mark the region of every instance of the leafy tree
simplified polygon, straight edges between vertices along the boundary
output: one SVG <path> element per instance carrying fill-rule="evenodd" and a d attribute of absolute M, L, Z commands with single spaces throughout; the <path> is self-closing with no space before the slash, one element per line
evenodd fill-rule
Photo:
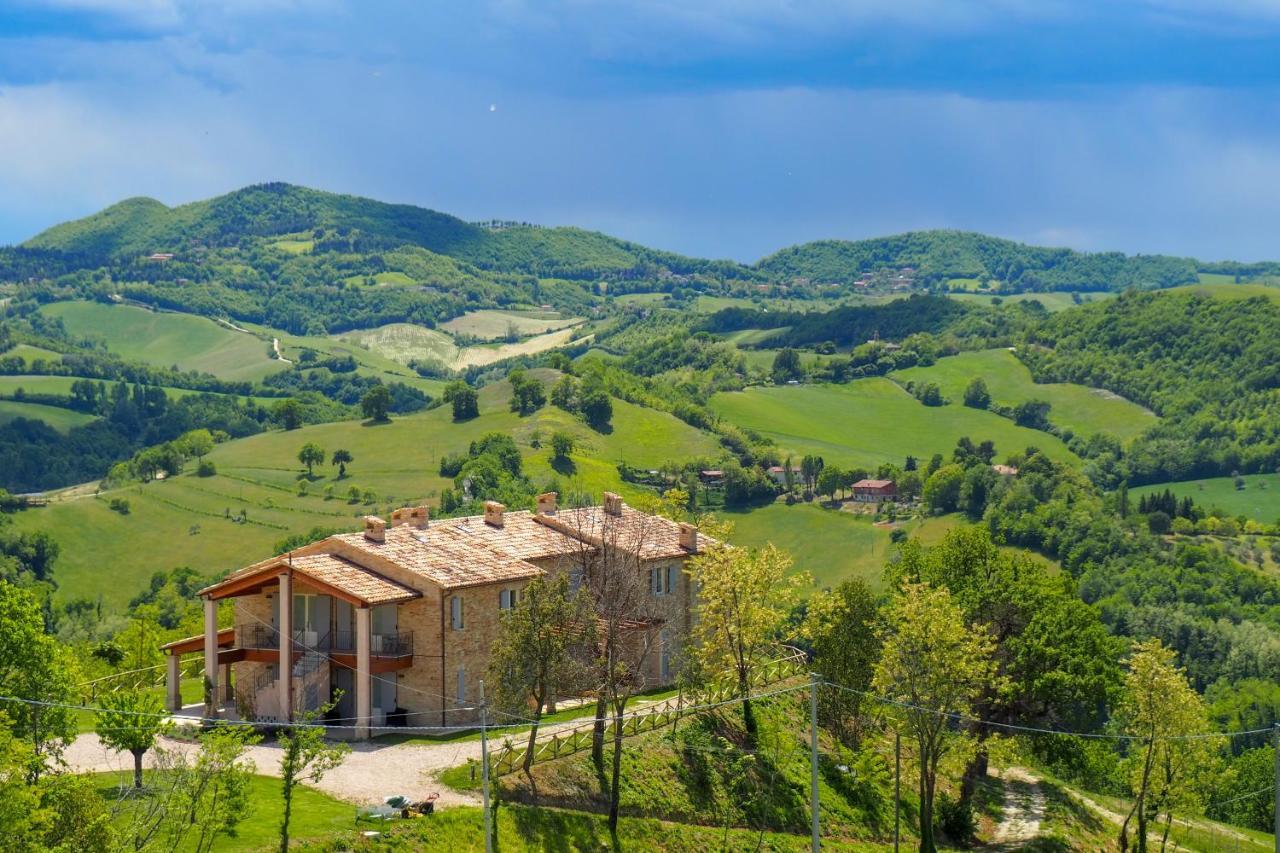
<path fill-rule="evenodd" d="M 799 354 L 795 349 L 785 348 L 776 353 L 772 366 L 771 373 L 773 380 L 776 384 L 784 384 L 790 381 L 802 378 L 804 373 Z"/>
<path fill-rule="evenodd" d="M 546 404 L 546 393 L 542 382 L 530 377 L 521 370 L 513 370 L 507 378 L 511 386 L 512 394 L 510 405 L 511 411 L 524 415 L 530 414 Z"/>
<path fill-rule="evenodd" d="M 959 464 L 950 464 L 942 467 L 929 476 L 924 485 L 923 492 L 924 502 L 933 510 L 944 513 L 955 511 L 959 505 L 961 489 L 964 481 L 965 471 Z"/>
<path fill-rule="evenodd" d="M 1161 511 L 1156 511 L 1147 515 L 1147 522 L 1150 532 L 1157 535 L 1161 535 L 1169 533 L 1172 528 L 1172 522 L 1169 515 Z"/>
<path fill-rule="evenodd" d="M 462 421 L 474 418 L 479 415 L 478 404 L 478 395 L 475 390 L 460 380 L 455 380 L 446 387 L 442 399 L 452 405 L 453 421 Z"/>
<path fill-rule="evenodd" d="M 586 422 L 595 429 L 602 430 L 606 428 L 611 420 L 613 412 L 612 404 L 609 394 L 600 386 L 585 389 L 581 395 L 579 403 L 580 410 Z"/>
<path fill-rule="evenodd" d="M 944 405 L 946 401 L 942 394 L 939 386 L 935 383 L 926 383 L 917 389 L 917 397 L 924 406 L 936 407 Z"/>
<path fill-rule="evenodd" d="M 552 388 L 551 395 L 552 404 L 566 411 L 573 412 L 578 411 L 578 397 L 580 386 L 579 380 L 569 374 L 560 378 Z"/>
<path fill-rule="evenodd" d="M 200 459 L 212 450 L 214 445 L 214 438 L 208 429 L 197 429 L 185 433 L 179 440 L 183 447 L 183 452 L 187 455 Z"/>
<path fill-rule="evenodd" d="M 1030 428 L 1044 430 L 1050 427 L 1048 416 L 1051 406 L 1047 401 L 1039 400 L 1028 400 L 1017 405 L 1014 410 L 1014 420 L 1018 425 Z"/>
<path fill-rule="evenodd" d="M 97 713 L 96 731 L 102 742 L 112 749 L 131 752 L 134 760 L 134 787 L 141 790 L 143 781 L 142 764 L 145 753 L 154 747 L 159 736 L 168 730 L 169 726 L 161 698 L 155 694 L 139 690 L 122 690 L 104 695 L 100 700 L 101 709 Z"/>
<path fill-rule="evenodd" d="M 563 431 L 556 431 L 551 437 L 551 445 L 554 459 L 563 460 L 568 459 L 574 450 L 575 442 L 573 435 Z"/>
<path fill-rule="evenodd" d="M 1275 797 L 1258 793 L 1274 785 L 1275 767 L 1275 752 L 1272 746 L 1264 746 L 1244 752 L 1230 763 L 1230 773 L 1224 775 L 1229 784 L 1215 789 L 1215 800 L 1223 801 L 1223 805 L 1211 806 L 1209 814 L 1214 818 L 1268 833 L 1273 832 L 1275 815 Z"/>
<path fill-rule="evenodd" d="M 336 449 L 331 456 L 331 464 L 339 466 L 339 472 L 338 479 L 342 479 L 346 477 L 346 465 L 353 463 L 353 457 L 349 450 L 343 449 Z"/>
<path fill-rule="evenodd" d="M 833 502 L 837 492 L 846 487 L 846 479 L 845 472 L 838 468 L 832 466 L 823 468 L 818 476 L 815 491 L 820 494 L 827 494 Z"/>
<path fill-rule="evenodd" d="M 323 465 L 326 455 L 324 449 L 314 442 L 307 442 L 300 450 L 297 457 L 300 462 L 306 466 L 307 470 L 308 476 L 312 475 L 314 465 Z"/>
<path fill-rule="evenodd" d="M 298 400 L 290 398 L 277 404 L 274 410 L 275 420 L 281 424 L 285 430 L 296 430 L 302 426 L 304 416 L 302 407 Z"/>
<path fill-rule="evenodd" d="M 166 849 L 191 849 L 199 853 L 208 853 L 219 839 L 234 835 L 237 826 L 253 806 L 249 799 L 250 784 L 256 768 L 253 762 L 245 757 L 246 748 L 261 739 L 250 727 L 218 725 L 200 735 L 199 749 L 193 755 L 187 750 L 162 750 L 156 762 L 169 793 L 168 813 L 161 827 Z"/>
<path fill-rule="evenodd" d="M 686 570 L 698 587 L 697 616 L 692 631 L 692 648 L 704 672 L 728 672 L 733 674 L 742 703 L 744 725 L 749 738 L 756 739 L 757 725 L 749 696 L 754 672 L 777 648 L 778 639 L 801 587 L 812 582 L 806 572 L 786 577 L 793 561 L 770 543 L 762 549 L 734 548 L 718 544 L 705 549 L 687 561 Z"/>
<path fill-rule="evenodd" d="M 362 412 L 366 418 L 379 423 L 383 423 L 389 420 L 388 412 L 392 403 L 391 393 L 385 385 L 378 384 L 371 387 L 361 400 Z"/>
<path fill-rule="evenodd" d="M 580 691 L 589 683 L 589 667 L 594 640 L 594 614 L 584 592 L 571 593 L 567 574 L 562 574 L 552 579 L 536 578 L 520 590 L 517 605 L 502 615 L 498 638 L 491 648 L 489 668 L 491 682 L 497 686 L 496 698 L 499 705 L 522 717 L 532 703 L 532 723 L 523 768 L 528 775 L 533 762 L 538 725 L 545 707 L 558 697 Z"/>
<path fill-rule="evenodd" d="M 980 377 L 975 377 L 966 387 L 963 398 L 965 406 L 980 409 L 987 409 L 991 403 L 991 396 L 984 380 Z"/>
<path fill-rule="evenodd" d="M 855 579 L 843 583 L 833 591 L 822 593 L 810 599 L 806 615 L 805 632 L 813 648 L 813 668 L 825 681 L 850 689 L 822 686 L 819 693 L 819 711 L 825 727 L 837 733 L 843 742 L 853 746 L 859 732 L 865 697 L 854 691 L 869 692 L 876 663 L 880 656 L 880 641 L 875 631 L 878 610 L 875 595 L 863 580 Z"/>
<path fill-rule="evenodd" d="M 331 770 L 341 765 L 351 748 L 347 744 L 330 742 L 325 739 L 325 731 L 321 722 L 336 704 L 336 699 L 320 709 L 295 714 L 297 725 L 289 726 L 282 730 L 278 737 L 281 756 L 281 769 L 283 812 L 280 827 L 280 853 L 288 853 L 293 794 L 297 785 L 305 781 L 315 785 Z"/>
<path fill-rule="evenodd" d="M 934 806 L 938 766 L 944 755 L 962 749 L 968 739 L 951 728 L 949 714 L 968 715 L 983 689 L 999 683 L 992 658 L 993 644 L 986 631 L 972 630 L 965 622 L 961 611 L 945 588 L 934 588 L 927 584 L 905 583 L 887 608 L 884 625 L 878 633 L 884 647 L 872 681 L 875 693 L 897 704 L 885 706 L 894 728 L 911 739 L 918 763 L 920 814 L 920 851 L 935 853 Z"/>
<path fill-rule="evenodd" d="M 1147 846 L 1148 822 L 1153 816 L 1165 815 L 1164 836 L 1166 840 L 1176 810 L 1192 809 L 1201 804 L 1203 792 L 1208 789 L 1214 769 L 1216 744 L 1209 738 L 1189 739 L 1185 736 L 1205 735 L 1210 731 L 1207 712 L 1202 699 L 1189 685 L 1184 672 L 1174 664 L 1174 652 L 1154 639 L 1136 645 L 1130 658 L 1121 701 L 1117 714 L 1125 733 L 1139 739 L 1129 758 L 1129 782 L 1134 795 L 1134 803 L 1121 826 L 1117 844 L 1123 852 L 1129 848 L 1129 824 L 1137 816 L 1136 849 L 1144 852 Z"/>

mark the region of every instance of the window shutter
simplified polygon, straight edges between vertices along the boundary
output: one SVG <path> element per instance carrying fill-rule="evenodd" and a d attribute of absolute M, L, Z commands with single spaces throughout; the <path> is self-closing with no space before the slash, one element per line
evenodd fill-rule
<path fill-rule="evenodd" d="M 457 691 L 456 700 L 458 705 L 466 705 L 466 675 L 464 666 L 460 666 L 457 672 Z"/>
<path fill-rule="evenodd" d="M 452 626 L 454 630 L 459 630 L 463 628 L 462 599 L 458 596 L 451 597 L 451 616 Z"/>
<path fill-rule="evenodd" d="M 674 593 L 676 581 L 676 566 L 669 565 L 666 569 L 666 590 L 668 594 Z"/>

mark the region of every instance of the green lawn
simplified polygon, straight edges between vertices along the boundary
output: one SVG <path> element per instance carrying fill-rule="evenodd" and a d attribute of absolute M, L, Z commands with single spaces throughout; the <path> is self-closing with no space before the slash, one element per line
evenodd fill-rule
<path fill-rule="evenodd" d="M 95 420 L 94 416 L 59 407 L 9 400 L 0 400 L 0 426 L 18 418 L 41 420 L 57 431 L 65 433 L 73 427 L 85 425 Z"/>
<path fill-rule="evenodd" d="M 1149 485 L 1131 490 L 1131 500 L 1135 505 L 1141 495 L 1170 489 L 1177 497 L 1189 496 L 1207 512 L 1216 507 L 1231 517 L 1242 516 L 1270 524 L 1280 519 L 1280 475 L 1270 474 L 1244 475 L 1245 489 L 1236 490 L 1233 477 L 1224 477 Z"/>
<path fill-rule="evenodd" d="M 213 851 L 271 850 L 279 848 L 279 825 L 283 811 L 279 779 L 255 774 L 251 779 L 247 797 L 252 806 L 238 825 L 234 836 L 222 836 L 213 845 Z M 291 838 L 299 841 L 328 839 L 342 833 L 354 836 L 357 807 L 309 787 L 301 786 L 295 789 L 290 828 Z M 113 803 L 120 799 L 121 786 L 132 786 L 132 769 L 125 773 L 99 773 L 101 796 Z M 138 801 L 125 801 L 116 819 L 121 825 L 128 821 L 131 808 L 137 808 Z M 149 770 L 144 776 L 144 783 L 151 774 Z"/>
<path fill-rule="evenodd" d="M 895 372 L 892 377 L 901 382 L 935 382 L 953 405 L 963 405 L 964 390 L 972 379 L 982 377 L 995 402 L 1012 406 L 1033 398 L 1048 401 L 1052 407 L 1048 416 L 1051 422 L 1081 435 L 1107 432 L 1126 442 L 1156 423 L 1156 416 L 1142 407 L 1108 392 L 1083 386 L 1063 383 L 1036 384 L 1026 366 L 1007 350 L 995 349 L 976 352 L 967 352 L 941 359 L 930 367 L 917 367 Z"/>
<path fill-rule="evenodd" d="M 526 471 L 538 487 L 556 479 L 561 489 L 597 494 L 607 488 L 634 498 L 640 490 L 621 481 L 616 466 L 621 461 L 646 468 L 657 467 L 674 455 L 712 454 L 718 449 L 714 438 L 664 413 L 615 400 L 612 432 L 599 433 L 551 405 L 524 418 L 508 411 L 509 386 L 501 382 L 480 391 L 481 417 L 455 424 L 446 406 L 374 426 L 352 421 L 316 425 L 289 432 L 277 430 L 218 445 L 208 458 L 217 466 L 217 477 L 199 478 L 190 473 L 14 514 L 16 530 L 47 530 L 62 546 L 55 572 L 58 599 L 85 597 L 118 609 L 141 590 L 152 573 L 185 565 L 207 574 L 234 569 L 270 555 L 275 542 L 315 527 L 357 529 L 361 515 L 424 502 L 434 504 L 441 488 L 452 483 L 438 475 L 440 456 L 465 451 L 471 441 L 492 430 L 512 435 L 525 453 Z M 305 496 L 296 494 L 303 471 L 295 456 L 306 442 L 318 442 L 328 453 L 343 447 L 355 456 L 344 481 L 330 464 L 318 468 Z M 578 438 L 573 471 L 554 472 L 546 444 L 555 430 L 569 431 Z M 374 505 L 348 503 L 347 491 L 352 486 L 377 492 Z M 131 512 L 125 516 L 108 508 L 112 496 L 128 499 Z M 557 374 L 540 371 L 533 373 L 549 383 Z M 249 523 L 236 523 L 232 518 L 245 510 Z M 332 484 L 335 497 L 326 501 L 323 490 Z M 542 447 L 531 446 L 537 434 Z"/>
<path fill-rule="evenodd" d="M 900 464 L 908 454 L 927 460 L 934 452 L 949 457 L 960 437 L 967 436 L 975 441 L 994 440 L 1000 458 L 1034 445 L 1057 460 L 1077 460 L 1060 440 L 1044 432 L 1023 428 L 993 414 L 956 405 L 933 408 L 925 407 L 889 379 L 877 377 L 839 385 L 775 386 L 716 394 L 711 401 L 712 408 L 731 422 L 758 431 L 776 440 L 783 452 L 798 456 L 811 453 L 823 456 L 827 463 L 848 467 L 873 468 L 886 461 Z"/>
<path fill-rule="evenodd" d="M 850 578 L 860 578 L 876 589 L 882 589 L 882 571 L 887 558 L 895 547 L 890 541 L 890 528 L 875 526 L 869 517 L 824 508 L 816 503 L 790 505 L 775 503 L 745 511 L 723 513 L 723 517 L 734 524 L 733 542 L 746 546 L 762 546 L 770 542 L 792 556 L 795 571 L 809 571 L 818 588 L 833 587 Z M 954 516 L 905 521 L 902 526 L 910 535 L 919 537 L 927 544 L 936 543 L 946 531 L 960 522 L 960 516 Z"/>
<path fill-rule="evenodd" d="M 127 305 L 110 305 L 93 302 L 60 302 L 43 307 L 41 311 L 51 317 L 61 319 L 68 332 L 73 335 L 102 341 L 110 351 L 126 359 L 164 367 L 176 365 L 181 369 L 205 372 L 229 380 L 256 380 L 287 367 L 269 356 L 269 344 L 251 335 L 237 332 L 205 318 L 188 314 L 152 311 Z"/>

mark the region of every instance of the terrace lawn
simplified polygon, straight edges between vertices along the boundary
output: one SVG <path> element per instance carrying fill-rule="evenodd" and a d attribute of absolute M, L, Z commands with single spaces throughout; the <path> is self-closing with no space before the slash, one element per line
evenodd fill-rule
<path fill-rule="evenodd" d="M 1232 476 L 1188 481 L 1162 483 L 1130 489 L 1131 501 L 1135 506 L 1140 496 L 1169 489 L 1179 498 L 1189 496 L 1208 513 L 1216 507 L 1230 517 L 1244 516 L 1268 524 L 1275 523 L 1280 517 L 1280 475 L 1269 473 L 1242 476 L 1246 488 L 1236 490 Z"/>
<path fill-rule="evenodd" d="M 889 379 L 876 377 L 839 385 L 773 386 L 714 395 L 710 407 L 731 422 L 774 438 L 785 455 L 818 454 L 829 464 L 871 469 L 886 461 L 900 464 L 908 454 L 926 460 L 936 452 L 949 458 L 959 437 L 967 436 L 976 442 L 989 439 L 995 442 L 999 459 L 1033 445 L 1058 460 L 1078 461 L 1060 440 L 1044 432 L 1023 428 L 993 414 L 954 404 L 935 408 L 925 407 Z"/>
<path fill-rule="evenodd" d="M 937 383 L 952 405 L 963 405 L 964 390 L 973 378 L 982 377 L 996 403 L 1014 405 L 1034 398 L 1050 402 L 1049 421 L 1080 435 L 1108 432 L 1126 443 L 1157 422 L 1157 417 L 1148 410 L 1106 391 L 1066 383 L 1036 384 L 1027 367 L 1006 349 L 994 349 L 977 352 L 968 352 L 940 359 L 932 366 L 906 369 L 890 375 L 903 384 L 909 381 Z"/>
<path fill-rule="evenodd" d="M 0 400 L 0 425 L 6 424 L 18 418 L 40 420 L 59 432 L 65 433 L 73 427 L 85 425 L 95 420 L 95 416 L 59 407 L 9 400 Z"/>
<path fill-rule="evenodd" d="M 177 366 L 181 369 L 200 371 L 228 380 L 258 380 L 287 366 L 269 356 L 269 342 L 226 327 L 205 318 L 181 313 L 152 311 L 127 305 L 110 305 L 93 302 L 60 302 L 44 306 L 41 311 L 51 317 L 61 319 L 70 334 L 102 341 L 109 351 L 127 360 L 139 361 L 159 367 Z"/>

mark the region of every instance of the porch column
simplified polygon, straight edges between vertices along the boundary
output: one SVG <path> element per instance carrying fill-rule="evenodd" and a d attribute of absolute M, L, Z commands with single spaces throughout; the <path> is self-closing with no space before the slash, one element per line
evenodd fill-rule
<path fill-rule="evenodd" d="M 371 610 L 366 604 L 356 608 L 356 670 L 354 679 L 356 696 L 355 738 L 366 739 L 370 736 L 371 708 Z"/>
<path fill-rule="evenodd" d="M 279 692 L 279 701 L 282 720 L 292 720 L 292 669 L 293 665 L 292 632 L 292 621 L 293 599 L 291 578 L 288 573 L 282 573 L 279 577 L 279 616 L 278 620 L 279 640 L 279 678 L 277 684 Z"/>
<path fill-rule="evenodd" d="M 230 703 L 235 701 L 235 696 L 232 681 L 232 665 L 230 663 L 221 665 L 222 691 L 221 695 L 224 701 Z"/>
<path fill-rule="evenodd" d="M 166 706 L 170 711 L 177 712 L 182 710 L 182 704 L 180 674 L 181 655 L 171 652 L 166 655 Z"/>
<path fill-rule="evenodd" d="M 204 676 L 206 700 L 206 717 L 216 717 L 220 715 L 221 703 L 219 693 L 217 601 L 207 596 L 204 602 Z"/>

